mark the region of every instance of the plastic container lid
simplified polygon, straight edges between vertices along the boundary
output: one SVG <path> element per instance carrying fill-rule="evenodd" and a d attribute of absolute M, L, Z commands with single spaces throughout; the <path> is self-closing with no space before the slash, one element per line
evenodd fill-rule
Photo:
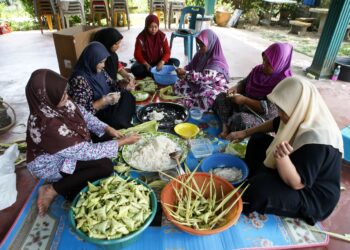
<path fill-rule="evenodd" d="M 213 151 L 213 148 L 209 139 L 204 138 L 202 139 L 196 139 L 190 140 L 191 150 L 195 158 L 201 158 L 206 157 L 211 155 Z"/>

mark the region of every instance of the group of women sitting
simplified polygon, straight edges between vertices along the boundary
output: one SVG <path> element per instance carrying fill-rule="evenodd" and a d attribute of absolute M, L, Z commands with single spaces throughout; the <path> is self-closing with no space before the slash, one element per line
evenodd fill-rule
<path fill-rule="evenodd" d="M 222 123 L 222 131 L 219 136 L 230 141 L 241 140 L 250 135 L 245 160 L 249 168 L 249 187 L 243 197 L 245 202 L 244 212 L 274 213 L 278 215 L 302 218 L 311 224 L 324 219 L 332 212 L 339 198 L 340 193 L 339 182 L 343 146 L 339 130 L 332 116 L 315 87 L 309 82 L 291 75 L 292 46 L 286 43 L 274 43 L 262 53 L 262 64 L 253 68 L 247 77 L 229 89 L 229 67 L 217 35 L 211 30 L 204 30 L 195 38 L 199 49 L 190 63 L 183 68 L 178 68 L 179 60 L 170 57 L 170 50 L 165 34 L 159 30 L 159 20 L 155 15 L 149 15 L 146 20 L 144 29 L 136 39 L 135 54 L 136 63 L 130 68 L 135 77 L 150 76 L 150 67 L 156 67 L 158 71 L 166 64 L 175 65 L 179 79 L 174 86 L 175 93 L 183 95 L 182 104 L 187 107 L 198 107 L 205 111 L 212 110 L 216 112 Z M 30 111 L 28 122 L 27 137 L 28 148 L 27 167 L 32 174 L 49 182 L 39 188 L 38 202 L 39 214 L 44 215 L 55 197 L 59 194 L 71 200 L 87 183 L 110 175 L 113 170 L 110 158 L 116 156 L 120 146 L 137 142 L 141 136 L 137 134 L 122 135 L 116 130 L 130 127 L 132 118 L 135 113 L 135 97 L 129 92 L 135 88 L 135 81 L 123 67 L 116 53 L 123 37 L 118 31 L 112 28 L 106 28 L 97 32 L 93 41 L 83 51 L 68 82 L 52 70 L 37 70 L 32 75 L 25 89 Z M 275 132 L 275 136 L 267 135 L 271 132 Z M 119 81 L 118 73 L 124 78 Z"/>

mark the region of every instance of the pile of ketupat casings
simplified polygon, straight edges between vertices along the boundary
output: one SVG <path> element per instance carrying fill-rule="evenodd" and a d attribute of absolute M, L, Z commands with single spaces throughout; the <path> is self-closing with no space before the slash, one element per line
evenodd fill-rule
<path fill-rule="evenodd" d="M 74 207 L 72 207 L 76 224 L 76 228 L 82 231 L 92 238 L 101 239 L 116 239 L 135 231 L 140 228 L 151 214 L 150 194 L 151 190 L 141 184 L 137 184 L 135 180 L 125 179 L 118 176 L 111 176 L 101 181 L 99 187 L 88 182 L 88 191 L 85 193 L 80 193 L 79 199 Z"/>
<path fill-rule="evenodd" d="M 151 120 L 137 125 L 129 128 L 127 129 L 122 129 L 117 131 L 124 135 L 126 134 L 133 133 L 142 133 L 149 132 L 147 133 L 157 132 L 159 124 L 156 120 Z"/>
<path fill-rule="evenodd" d="M 147 77 L 141 80 L 137 80 L 137 85 L 139 90 L 150 93 L 154 93 L 156 91 L 157 87 L 157 86 L 154 81 L 151 77 Z"/>
<path fill-rule="evenodd" d="M 199 187 L 195 180 L 194 175 L 198 167 L 198 165 L 192 173 L 186 168 L 187 175 L 185 175 L 175 178 L 164 173 L 163 174 L 180 184 L 180 188 L 178 185 L 172 185 L 177 199 L 176 205 L 173 205 L 162 203 L 164 207 L 172 217 L 175 222 L 182 225 L 190 227 L 197 230 L 210 230 L 221 227 L 228 223 L 225 217 L 236 204 L 250 184 L 246 185 L 243 189 L 237 196 L 231 204 L 230 201 L 241 188 L 245 184 L 243 183 L 229 193 L 225 195 L 221 185 L 220 187 L 221 191 L 216 189 L 212 173 L 210 173 L 210 178 L 209 182 L 204 181 L 203 185 Z M 219 191 L 221 195 L 221 198 L 216 197 Z"/>
<path fill-rule="evenodd" d="M 160 88 L 159 94 L 160 98 L 164 100 L 173 100 L 182 99 L 183 97 L 184 96 L 179 96 L 174 93 L 173 88 L 172 86 L 167 86 L 169 87 L 165 87 L 161 89 Z"/>

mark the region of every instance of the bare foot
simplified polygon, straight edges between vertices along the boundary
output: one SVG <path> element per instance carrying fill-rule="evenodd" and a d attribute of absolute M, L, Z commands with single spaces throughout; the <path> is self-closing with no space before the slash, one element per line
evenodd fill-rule
<path fill-rule="evenodd" d="M 46 213 L 49 207 L 58 193 L 56 192 L 51 184 L 47 184 L 40 187 L 38 192 L 37 207 L 38 205 L 39 214 L 40 216 L 44 216 Z"/>

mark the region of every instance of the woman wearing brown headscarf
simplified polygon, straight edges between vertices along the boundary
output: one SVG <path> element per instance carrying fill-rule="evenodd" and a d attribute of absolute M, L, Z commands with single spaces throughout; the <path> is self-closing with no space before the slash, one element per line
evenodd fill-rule
<path fill-rule="evenodd" d="M 26 86 L 26 95 L 30 111 L 27 127 L 27 168 L 35 176 L 51 183 L 40 187 L 38 197 L 39 214 L 44 215 L 55 197 L 60 194 L 71 201 L 79 191 L 90 182 L 109 176 L 114 169 L 110 158 L 117 155 L 119 146 L 135 143 L 139 138 L 138 134 L 124 137 L 113 128 L 100 121 L 82 107 L 75 104 L 68 96 L 66 91 L 67 81 L 51 70 L 41 69 L 33 72 Z M 119 139 L 96 144 L 91 143 L 89 130 L 98 136 L 102 136 L 106 133 Z"/>

